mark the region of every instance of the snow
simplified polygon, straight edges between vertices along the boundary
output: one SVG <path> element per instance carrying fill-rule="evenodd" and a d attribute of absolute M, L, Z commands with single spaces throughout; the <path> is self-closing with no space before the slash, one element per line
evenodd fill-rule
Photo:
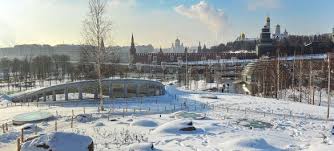
<path fill-rule="evenodd" d="M 18 133 L 20 132 L 10 132 L 12 133 L 7 133 L 0 135 L 0 148 L 1 150 L 1 145 L 2 147 L 1 143 L 6 143 L 4 144 L 9 143 L 17 139 L 20 134 Z"/>
<path fill-rule="evenodd" d="M 90 122 L 94 120 L 95 119 L 91 116 L 93 115 L 87 114 L 80 114 L 76 116 L 75 119 L 77 122 L 84 123 Z"/>
<path fill-rule="evenodd" d="M 27 123 L 29 124 L 25 124 L 18 127 L 18 131 L 21 131 L 19 130 L 23 129 L 25 134 L 28 134 L 36 132 L 43 130 L 35 124 Z"/>
<path fill-rule="evenodd" d="M 22 146 L 21 150 L 24 151 L 47 151 L 51 150 L 56 151 L 88 151 L 88 147 L 93 141 L 90 137 L 86 136 L 78 135 L 73 133 L 55 132 L 56 133 L 44 134 L 46 135 L 41 135 L 37 138 L 30 141 L 24 143 Z M 43 146 L 44 147 L 39 147 L 39 146 Z"/>
<path fill-rule="evenodd" d="M 199 113 L 191 112 L 180 111 L 175 113 L 174 112 L 173 116 L 170 117 L 174 117 L 176 119 L 188 118 L 195 119 L 204 119 L 205 117 L 205 116 Z"/>
<path fill-rule="evenodd" d="M 279 151 L 283 150 L 283 149 L 275 147 L 269 144 L 264 138 L 258 137 L 241 137 L 233 139 L 232 139 L 228 141 L 221 144 L 221 149 L 224 150 L 228 150 L 232 148 L 235 150 L 261 150 L 265 151 L 266 150 L 275 151 Z"/>
<path fill-rule="evenodd" d="M 129 125 L 134 126 L 149 127 L 157 127 L 158 125 L 159 124 L 155 121 L 151 119 L 137 119 L 135 120 Z"/>
<path fill-rule="evenodd" d="M 96 124 L 95 122 L 95 126 L 99 127 L 100 126 L 104 126 L 105 124 L 101 122 L 97 122 Z"/>
<path fill-rule="evenodd" d="M 132 151 L 153 151 L 155 150 L 153 144 L 151 143 L 135 143 L 137 144 L 133 144 L 126 148 L 125 150 Z"/>
<path fill-rule="evenodd" d="M 12 100 L 10 96 L 6 95 L 1 95 L 0 98 L 0 104 L 3 105 L 9 104 L 13 102 L 10 101 Z"/>
<path fill-rule="evenodd" d="M 156 150 L 180 150 L 184 151 L 193 150 L 298 150 L 312 151 L 317 150 L 329 151 L 334 150 L 332 130 L 333 126 L 334 108 L 330 107 L 330 120 L 326 120 L 327 107 L 295 102 L 285 99 L 279 100 L 275 99 L 255 97 L 246 95 L 186 90 L 169 84 L 166 88 L 167 94 L 163 96 L 140 98 L 118 99 L 111 101 L 105 101 L 106 112 L 97 112 L 98 102 L 88 101 L 72 101 L 64 102 L 58 101 L 51 104 L 44 104 L 40 102 L 39 106 L 33 103 L 14 106 L 0 108 L 0 123 L 9 122 L 18 114 L 39 111 L 46 111 L 55 115 L 57 120 L 59 132 L 88 136 L 95 142 L 95 151 L 122 150 L 149 150 L 152 144 Z M 10 125 L 7 133 L 0 132 L 0 150 L 15 150 L 15 140 L 20 134 L 20 127 Z M 51 135 L 55 130 L 55 120 L 33 123 L 41 129 L 37 133 Z M 70 128 L 72 113 L 72 109 L 75 115 L 74 128 Z M 203 98 L 202 95 L 215 95 L 218 99 Z M 34 133 L 26 133 L 25 138 L 32 137 Z M 39 141 L 33 140 L 37 143 L 47 139 L 39 137 Z M 181 129 L 194 130 L 192 131 L 182 131 Z M 267 127 L 265 122 L 272 125 Z M 71 139 L 71 143 L 76 142 Z"/>
<path fill-rule="evenodd" d="M 219 98 L 215 95 L 205 94 L 207 95 L 203 95 L 200 97 L 204 98 L 213 99 L 217 99 Z"/>
<path fill-rule="evenodd" d="M 179 119 L 177 120 L 171 121 L 164 124 L 158 127 L 154 130 L 153 129 L 153 133 L 161 133 L 178 134 L 203 134 L 204 132 L 204 130 L 199 128 L 197 128 L 193 125 L 193 121 L 188 119 Z M 188 129 L 190 130 L 187 130 Z"/>
<path fill-rule="evenodd" d="M 27 123 L 30 123 L 45 120 L 43 121 L 53 118 L 53 115 L 47 112 L 43 112 L 37 111 L 39 112 L 30 112 L 19 114 L 14 117 L 13 118 L 13 124 L 20 125 Z"/>

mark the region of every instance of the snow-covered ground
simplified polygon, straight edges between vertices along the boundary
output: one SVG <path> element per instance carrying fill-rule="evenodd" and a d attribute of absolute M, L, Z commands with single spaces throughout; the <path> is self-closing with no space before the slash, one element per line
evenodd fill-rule
<path fill-rule="evenodd" d="M 311 150 L 329 151 L 334 150 L 334 145 L 331 145 L 334 138 L 330 133 L 333 123 L 334 113 L 330 113 L 330 121 L 326 120 L 327 107 L 323 106 L 317 106 L 283 100 L 254 97 L 246 95 L 225 93 L 193 92 L 171 86 L 166 86 L 167 95 L 161 96 L 146 98 L 121 99 L 114 101 L 106 101 L 107 112 L 97 112 L 97 102 L 91 101 L 58 102 L 51 104 L 30 104 L 25 104 L 16 106 L 0 107 L 0 123 L 10 122 L 15 115 L 33 111 L 44 111 L 52 113 L 57 119 L 57 131 L 71 132 L 92 137 L 97 151 L 141 149 L 145 150 L 150 149 L 152 143 L 156 150 L 184 151 L 191 150 L 215 151 L 220 150 Z M 15 141 L 20 134 L 20 126 L 9 125 L 9 133 L 0 132 L 0 150 L 8 151 L 16 149 Z M 25 138 L 37 134 L 54 132 L 56 121 L 37 122 L 38 131 L 26 132 Z M 74 127 L 70 128 L 72 111 L 74 114 Z M 329 109 L 333 111 L 334 107 Z"/>

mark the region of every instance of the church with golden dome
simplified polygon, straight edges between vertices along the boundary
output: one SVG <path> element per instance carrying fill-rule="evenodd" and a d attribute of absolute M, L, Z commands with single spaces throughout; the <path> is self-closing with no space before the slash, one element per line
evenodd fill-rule
<path fill-rule="evenodd" d="M 261 30 L 260 38 L 258 43 L 256 47 L 256 52 L 258 56 L 267 55 L 272 55 L 274 53 L 273 41 L 271 38 L 270 21 L 270 17 L 266 17 L 265 21 L 265 25 L 264 26 Z"/>

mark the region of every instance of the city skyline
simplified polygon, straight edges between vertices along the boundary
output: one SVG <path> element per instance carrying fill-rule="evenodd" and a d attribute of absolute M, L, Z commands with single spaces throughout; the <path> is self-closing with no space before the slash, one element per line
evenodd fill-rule
<path fill-rule="evenodd" d="M 162 47 L 165 48 L 171 47 L 172 43 L 178 37 L 183 41 L 186 46 L 197 46 L 199 41 L 210 46 L 235 40 L 241 32 L 245 33 L 247 37 L 259 37 L 261 27 L 264 23 L 265 16 L 270 16 L 272 19 L 272 32 L 275 24 L 281 24 L 282 30 L 286 29 L 292 34 L 300 34 L 305 35 L 326 33 L 330 33 L 334 23 L 330 18 L 334 18 L 330 11 L 330 7 L 334 6 L 334 2 L 329 0 L 323 0 L 320 2 L 308 0 L 296 0 L 292 1 L 282 0 L 237 0 L 233 1 L 219 0 L 168 0 L 109 0 L 108 13 L 113 23 L 113 28 L 111 45 L 115 45 L 126 46 L 130 45 L 131 32 L 135 35 L 136 44 L 142 45 L 151 44 L 156 48 Z M 10 1 L 0 0 L 2 5 L 0 7 L 0 47 L 5 47 L 20 44 L 48 44 L 52 45 L 61 44 L 81 44 L 81 39 L 82 22 L 87 12 L 87 1 L 83 0 L 66 1 L 64 0 L 25 0 L 21 1 L 17 0 Z M 313 11 L 305 11 L 310 9 Z"/>

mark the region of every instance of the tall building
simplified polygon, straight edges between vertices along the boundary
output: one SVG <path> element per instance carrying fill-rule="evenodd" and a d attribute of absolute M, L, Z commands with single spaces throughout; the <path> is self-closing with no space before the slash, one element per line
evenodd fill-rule
<path fill-rule="evenodd" d="M 252 40 L 254 39 L 246 38 L 246 34 L 242 32 L 237 38 L 235 41 L 247 41 Z"/>
<path fill-rule="evenodd" d="M 334 44 L 334 27 L 332 30 L 331 39 L 332 37 L 332 41 Z"/>
<path fill-rule="evenodd" d="M 207 48 L 205 44 L 204 45 L 202 50 L 205 51 L 203 52 L 207 51 Z"/>
<path fill-rule="evenodd" d="M 286 29 L 285 30 L 283 34 L 284 38 L 287 38 L 289 35 Z"/>
<path fill-rule="evenodd" d="M 184 48 L 185 48 L 183 44 L 182 42 L 181 44 L 181 42 L 178 38 L 174 41 L 176 42 L 172 44 L 172 51 L 176 53 L 183 53 L 184 52 Z"/>
<path fill-rule="evenodd" d="M 272 55 L 273 53 L 273 45 L 271 37 L 270 26 L 270 18 L 268 17 L 266 17 L 266 21 L 264 26 L 261 31 L 259 42 L 256 48 L 257 54 L 258 56 L 267 55 Z"/>
<path fill-rule="evenodd" d="M 200 53 L 202 52 L 202 49 L 200 41 L 199 44 L 197 52 Z"/>
<path fill-rule="evenodd" d="M 133 34 L 132 33 L 131 44 L 131 45 L 129 53 L 129 63 L 130 65 L 134 65 L 136 62 L 136 48 L 135 47 Z"/>
<path fill-rule="evenodd" d="M 284 33 L 281 33 L 281 28 L 279 24 L 277 24 L 275 29 L 275 33 L 273 34 L 273 38 L 277 40 L 280 40 L 288 37 L 288 33 L 286 29 L 285 29 Z"/>
<path fill-rule="evenodd" d="M 278 23 L 276 26 L 275 33 L 276 35 L 280 35 L 281 34 L 280 29 L 280 25 Z"/>

